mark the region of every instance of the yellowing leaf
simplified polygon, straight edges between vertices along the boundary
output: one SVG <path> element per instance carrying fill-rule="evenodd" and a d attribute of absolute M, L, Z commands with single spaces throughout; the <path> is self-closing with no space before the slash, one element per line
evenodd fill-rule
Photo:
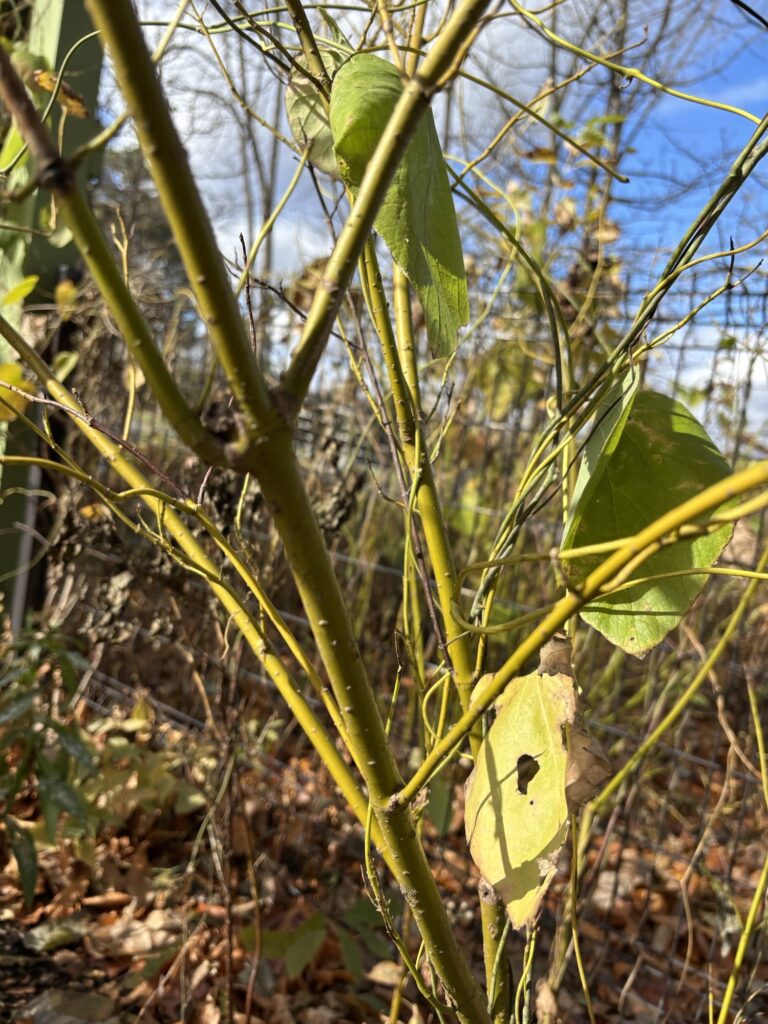
<path fill-rule="evenodd" d="M 108 506 L 102 503 L 92 503 L 80 507 L 78 510 L 79 515 L 88 520 L 103 522 L 109 521 L 112 517 L 112 513 Z"/>
<path fill-rule="evenodd" d="M 72 116 L 79 118 L 85 118 L 89 116 L 87 107 L 81 95 L 71 88 L 65 81 L 60 81 L 57 100 L 64 111 Z M 52 94 L 56 88 L 56 75 L 46 70 L 38 70 L 33 73 L 34 84 L 39 88 Z"/>
<path fill-rule="evenodd" d="M 0 306 L 6 306 L 21 302 L 34 290 L 39 280 L 38 275 L 30 275 L 25 277 L 10 289 L 0 301 Z"/>
<path fill-rule="evenodd" d="M 563 740 L 563 728 L 575 721 L 576 697 L 572 678 L 564 674 L 550 675 L 535 672 L 513 681 L 497 703 L 498 713 L 480 748 L 474 770 L 466 785 L 465 828 L 473 860 L 506 907 L 512 926 L 518 929 L 533 921 L 555 872 L 557 859 L 567 834 L 569 809 L 566 794 L 568 756 Z"/>
<path fill-rule="evenodd" d="M 522 154 L 524 157 L 535 162 L 553 165 L 557 162 L 557 155 L 555 150 L 551 148 L 540 147 L 536 147 Z"/>
<path fill-rule="evenodd" d="M 77 284 L 69 278 L 65 278 L 56 285 L 54 291 L 54 297 L 57 308 L 63 321 L 69 320 L 76 307 L 79 292 Z"/>
<path fill-rule="evenodd" d="M 0 365 L 0 411 L 0 422 L 9 422 L 15 419 L 17 414 L 24 411 L 29 401 L 16 391 L 2 385 L 9 385 L 13 388 L 32 394 L 35 390 L 33 385 L 24 379 L 22 368 L 18 363 L 5 363 Z"/>

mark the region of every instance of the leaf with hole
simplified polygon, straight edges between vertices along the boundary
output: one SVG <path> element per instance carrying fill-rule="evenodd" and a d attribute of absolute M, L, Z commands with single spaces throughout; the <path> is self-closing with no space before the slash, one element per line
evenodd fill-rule
<path fill-rule="evenodd" d="M 568 759 L 563 730 L 576 719 L 576 697 L 572 678 L 563 674 L 551 675 L 535 672 L 512 681 L 497 704 L 497 716 L 480 747 L 473 771 L 466 784 L 465 827 L 471 854 L 485 881 L 491 885 L 504 905 L 514 929 L 532 923 L 555 872 L 557 859 L 567 834 L 569 809 L 566 794 Z"/>
<path fill-rule="evenodd" d="M 640 391 L 626 416 L 626 399 L 622 397 L 589 443 L 578 479 L 572 512 L 564 534 L 563 551 L 634 536 L 661 516 L 729 475 L 730 467 L 702 426 L 682 404 L 658 392 Z M 581 612 L 582 618 L 618 647 L 640 657 L 659 643 L 680 621 L 707 582 L 707 575 L 694 573 L 652 580 L 594 599 Z M 732 526 L 727 524 L 711 533 L 674 542 L 647 558 L 630 576 L 630 580 L 712 566 L 731 537 Z M 564 561 L 568 583 L 576 588 L 607 556 L 595 554 Z"/>
<path fill-rule="evenodd" d="M 435 355 L 446 356 L 456 348 L 459 328 L 469 320 L 469 303 L 462 251 L 451 190 L 431 110 L 426 110 L 400 162 L 377 215 L 375 227 L 391 251 L 393 258 L 415 289 L 424 312 L 430 348 Z M 346 184 L 355 194 L 403 90 L 399 73 L 392 64 L 373 54 L 361 53 L 348 60 L 334 77 L 330 106 L 330 123 L 339 169 Z"/>

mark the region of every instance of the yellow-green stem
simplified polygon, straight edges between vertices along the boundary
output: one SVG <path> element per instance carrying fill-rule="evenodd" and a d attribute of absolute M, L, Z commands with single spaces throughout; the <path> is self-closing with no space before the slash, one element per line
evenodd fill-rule
<path fill-rule="evenodd" d="M 287 398 L 297 407 L 303 402 L 366 239 L 397 167 L 435 92 L 445 84 L 444 76 L 453 70 L 454 61 L 468 35 L 479 22 L 490 0 L 462 0 L 455 9 L 415 76 L 407 82 L 367 167 L 356 198 L 314 296 L 301 338 L 292 362 L 283 377 L 282 388 Z"/>
<path fill-rule="evenodd" d="M 86 5 L 109 51 L 121 93 L 133 118 L 143 153 L 146 158 L 190 284 L 214 349 L 235 395 L 251 439 L 275 423 L 278 416 L 269 396 L 265 380 L 260 371 L 206 211 L 190 170 L 188 158 L 177 132 L 132 4 L 129 0 L 86 0 Z"/>
<path fill-rule="evenodd" d="M 177 513 L 171 510 L 162 498 L 153 496 L 153 490 L 144 476 L 127 458 L 120 447 L 83 419 L 75 415 L 72 421 L 115 471 L 132 487 L 143 492 L 142 501 L 155 516 L 161 518 L 165 529 L 191 561 L 200 568 L 212 590 L 245 638 L 315 748 L 361 824 L 365 823 L 368 807 L 366 798 L 324 727 L 309 706 L 279 657 L 272 653 L 261 630 L 234 593 L 227 587 L 216 582 L 220 570 L 210 560 Z M 55 377 L 43 361 L 6 320 L 0 319 L 0 334 L 15 349 L 23 363 L 35 372 L 54 400 L 77 413 L 81 411 L 72 395 Z M 394 865 L 379 828 L 375 824 L 374 841 L 393 871 Z"/>
<path fill-rule="evenodd" d="M 659 550 L 665 537 L 739 495 L 768 484 L 768 461 L 763 461 L 719 482 L 660 517 L 639 533 L 592 572 L 578 592 L 570 592 L 557 603 L 552 610 L 518 647 L 476 696 L 471 707 L 437 745 L 396 798 L 396 803 L 410 802 L 434 773 L 463 741 L 480 717 L 489 708 L 511 680 L 520 673 L 525 663 L 577 612 L 600 592 L 602 587 L 619 575 L 626 566 Z"/>
<path fill-rule="evenodd" d="M 454 617 L 453 600 L 457 585 L 457 576 L 443 513 L 421 421 L 421 401 L 408 280 L 396 265 L 393 270 L 395 315 L 397 338 L 393 332 L 373 243 L 369 241 L 365 247 L 361 270 L 363 274 L 372 317 L 381 343 L 395 407 L 400 442 L 415 491 L 416 505 L 434 576 L 446 640 L 446 655 L 451 665 L 462 711 L 468 711 L 474 680 L 474 663 L 470 640 Z M 487 992 L 493 992 L 492 1016 L 498 1021 L 503 1020 L 508 1011 L 509 991 L 507 972 L 498 968 L 499 943 L 504 929 L 505 918 L 501 904 L 480 901 Z M 473 756 L 477 756 L 482 738 L 478 727 L 470 734 L 470 746 Z M 497 979 L 495 990 L 491 988 L 495 971 Z"/>

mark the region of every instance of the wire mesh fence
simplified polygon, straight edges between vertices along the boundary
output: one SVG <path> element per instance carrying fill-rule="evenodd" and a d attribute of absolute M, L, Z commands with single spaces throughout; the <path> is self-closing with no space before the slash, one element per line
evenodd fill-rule
<path fill-rule="evenodd" d="M 751 664 L 764 728 L 768 731 L 767 620 L 764 602 L 733 641 L 708 682 L 671 732 L 640 763 L 612 806 L 596 820 L 579 890 L 578 929 L 586 974 L 601 1019 L 695 1024 L 709 1020 L 720 1000 L 738 947 L 738 936 L 766 856 L 766 814 L 745 679 Z M 49 619 L 86 637 L 93 663 L 81 695 L 97 713 L 131 706 L 138 693 L 181 729 L 205 731 L 207 701 L 221 700 L 229 667 L 227 629 L 209 605 L 202 580 L 187 579 L 160 559 L 150 567 L 145 550 L 111 524 L 95 523 L 79 514 L 92 499 L 77 493 L 61 524 L 45 605 Z M 359 622 L 367 621 L 362 650 L 379 684 L 391 680 L 398 667 L 394 634 L 402 588 L 402 541 L 386 527 L 398 495 L 389 453 L 364 402 L 348 385 L 340 344 L 298 422 L 297 444 L 337 567 Z M 768 293 L 758 273 L 746 285 L 713 301 L 692 323 L 684 324 L 646 365 L 647 381 L 689 403 L 734 464 L 763 454 L 768 398 L 764 336 Z M 457 409 L 450 394 L 435 389 L 444 423 L 441 458 L 447 463 L 445 505 L 460 562 L 481 558 L 514 492 L 516 468 L 546 417 L 541 388 L 532 395 L 498 374 L 481 394 L 467 391 Z M 615 653 L 592 633 L 577 650 L 577 672 L 589 706 L 589 723 L 617 768 L 637 749 L 689 682 L 704 658 L 699 640 L 717 637 L 744 583 L 714 579 L 681 631 L 642 662 Z M 197 494 L 203 477 L 160 417 L 151 397 L 138 388 L 130 439 L 189 493 Z M 252 561 L 268 574 L 281 616 L 305 639 L 310 635 L 256 493 L 252 493 L 242 539 Z M 739 994 L 743 1020 L 761 1020 L 768 1010 L 764 927 L 744 954 Z M 124 416 L 108 389 L 92 382 L 122 379 L 125 365 L 117 347 L 103 343 L 97 353 L 99 371 L 80 390 L 92 414 L 117 427 Z M 715 272 L 692 277 L 652 324 L 658 334 L 676 325 L 714 292 Z M 500 607 L 509 613 L 532 608 L 531 594 L 552 591 L 545 557 L 541 566 L 500 594 Z M 766 539 L 766 516 L 744 525 L 725 558 L 741 568 L 753 568 Z M 212 474 L 204 494 L 225 530 L 231 532 L 239 492 L 224 472 Z M 578 979 L 569 949 L 549 949 L 543 938 L 539 953 L 563 965 L 560 1011 L 576 1021 Z M 471 349 L 457 359 L 457 396 L 476 361 L 484 359 L 498 338 L 491 320 L 473 334 Z M 558 540 L 559 518 L 554 502 L 525 526 L 533 545 L 544 556 Z M 541 935 L 552 934 L 571 910 L 561 901 L 569 871 L 566 857 L 544 911 Z M 270 685 L 258 665 L 245 656 L 236 669 L 246 691 L 267 692 Z M 612 327 L 620 337 L 644 292 L 627 288 Z M 191 395 L 202 389 L 208 369 L 190 358 L 179 364 Z"/>

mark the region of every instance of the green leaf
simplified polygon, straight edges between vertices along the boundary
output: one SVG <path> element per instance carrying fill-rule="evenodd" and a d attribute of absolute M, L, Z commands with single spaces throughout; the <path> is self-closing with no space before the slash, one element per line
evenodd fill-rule
<path fill-rule="evenodd" d="M 324 915 L 318 911 L 302 923 L 300 927 L 294 930 L 273 930 L 265 929 L 262 934 L 262 953 L 267 958 L 284 960 L 289 979 L 297 977 L 318 951 L 326 935 L 326 924 Z"/>
<path fill-rule="evenodd" d="M 311 79 L 293 70 L 286 89 L 285 97 L 286 111 L 291 132 L 298 143 L 302 146 L 309 146 L 309 158 L 313 165 L 322 171 L 334 177 L 339 177 L 328 115 L 323 99 Z M 321 55 L 327 71 L 331 77 L 345 60 L 344 56 L 334 51 L 324 51 Z M 306 68 L 305 58 L 299 58 L 297 63 Z"/>
<path fill-rule="evenodd" d="M 80 794 L 64 779 L 53 775 L 41 775 L 38 780 L 38 788 L 41 799 L 52 807 L 67 813 L 77 820 L 83 822 L 86 816 L 87 809 L 84 801 Z"/>
<path fill-rule="evenodd" d="M 514 929 L 532 923 L 556 869 L 556 861 L 567 834 L 568 814 L 566 791 L 568 757 L 563 741 L 563 727 L 575 720 L 576 702 L 573 682 L 567 675 L 545 675 L 536 672 L 513 681 L 497 703 L 498 714 L 481 745 L 474 769 L 466 784 L 465 827 L 471 854 L 481 873 L 504 904 Z"/>
<path fill-rule="evenodd" d="M 429 792 L 428 811 L 429 818 L 433 823 L 440 836 L 447 834 L 451 821 L 453 798 L 453 788 L 447 780 L 437 777 L 431 783 Z"/>
<path fill-rule="evenodd" d="M 609 432 L 607 453 L 587 454 L 585 473 L 592 476 L 582 487 L 565 532 L 564 550 L 633 536 L 665 513 L 731 474 L 729 465 L 694 416 L 678 402 L 654 391 L 639 392 L 621 433 Z M 706 575 L 696 574 L 649 582 L 594 600 L 582 610 L 582 618 L 617 646 L 640 657 L 659 643 L 680 621 L 707 582 Z M 694 568 L 707 568 L 715 562 L 730 538 L 732 526 L 727 524 L 710 535 L 683 540 L 660 550 L 637 568 L 630 579 Z M 565 562 L 569 583 L 576 587 L 606 556 L 594 555 Z"/>
<path fill-rule="evenodd" d="M 366 898 L 361 898 L 349 907 L 342 916 L 344 923 L 354 931 L 373 955 L 380 959 L 386 959 L 392 955 L 392 941 L 386 936 L 384 922 L 377 908 Z M 401 906 L 398 901 L 393 900 L 391 906 L 392 913 L 397 914 Z"/>
<path fill-rule="evenodd" d="M 38 864 L 33 836 L 30 831 L 21 827 L 11 816 L 6 814 L 1 818 L 7 831 L 12 851 L 17 862 L 24 899 L 27 906 L 31 906 L 33 900 L 37 877 Z"/>
<path fill-rule="evenodd" d="M 3 726 L 21 717 L 29 711 L 33 706 L 38 695 L 36 691 L 23 694 L 9 701 L 0 712 L 0 726 Z"/>
<path fill-rule="evenodd" d="M 424 311 L 430 348 L 438 356 L 450 354 L 457 346 L 459 329 L 469 318 L 469 300 L 460 239 L 450 186 L 431 110 L 423 116 L 391 183 L 374 224 L 390 250 L 394 259 L 413 285 Z M 351 58 L 336 74 L 331 92 L 330 124 L 341 176 L 353 192 L 357 189 L 389 119 L 404 89 L 395 67 L 375 54 L 361 53 Z"/>
<path fill-rule="evenodd" d="M 573 547 L 572 539 L 580 525 L 596 488 L 619 441 L 631 411 L 638 389 L 639 375 L 631 371 L 613 383 L 597 407 L 571 501 L 571 512 L 564 530 L 562 549 L 567 550 Z"/>
<path fill-rule="evenodd" d="M 13 162 L 21 151 L 24 145 L 24 140 L 16 125 L 12 123 L 4 139 L 0 153 L 0 168 L 5 168 Z M 25 154 L 25 163 L 29 155 Z M 21 162 L 15 166 L 24 166 Z"/>
<path fill-rule="evenodd" d="M 289 978 L 294 978 L 299 976 L 305 967 L 313 958 L 319 950 L 326 936 L 326 927 L 324 915 L 318 911 L 305 922 L 294 934 L 285 956 L 286 972 Z"/>
<path fill-rule="evenodd" d="M 359 942 L 357 938 L 340 925 L 336 925 L 335 930 L 339 943 L 344 964 L 346 968 L 352 976 L 355 982 L 360 981 L 364 973 L 364 966 Z"/>
<path fill-rule="evenodd" d="M 321 19 L 326 27 L 329 31 L 334 42 L 341 50 L 345 50 L 350 53 L 355 49 L 348 38 L 342 31 L 336 21 L 324 8 L 320 7 L 318 11 Z"/>
<path fill-rule="evenodd" d="M 0 306 L 6 306 L 21 302 L 33 292 L 39 280 L 39 276 L 35 275 L 30 275 L 25 277 L 9 290 L 0 301 Z"/>
<path fill-rule="evenodd" d="M 79 765 L 87 770 L 93 769 L 95 765 L 95 756 L 93 751 L 83 740 L 74 727 L 66 726 L 56 722 L 50 722 L 51 727 L 57 732 L 61 746 Z"/>

